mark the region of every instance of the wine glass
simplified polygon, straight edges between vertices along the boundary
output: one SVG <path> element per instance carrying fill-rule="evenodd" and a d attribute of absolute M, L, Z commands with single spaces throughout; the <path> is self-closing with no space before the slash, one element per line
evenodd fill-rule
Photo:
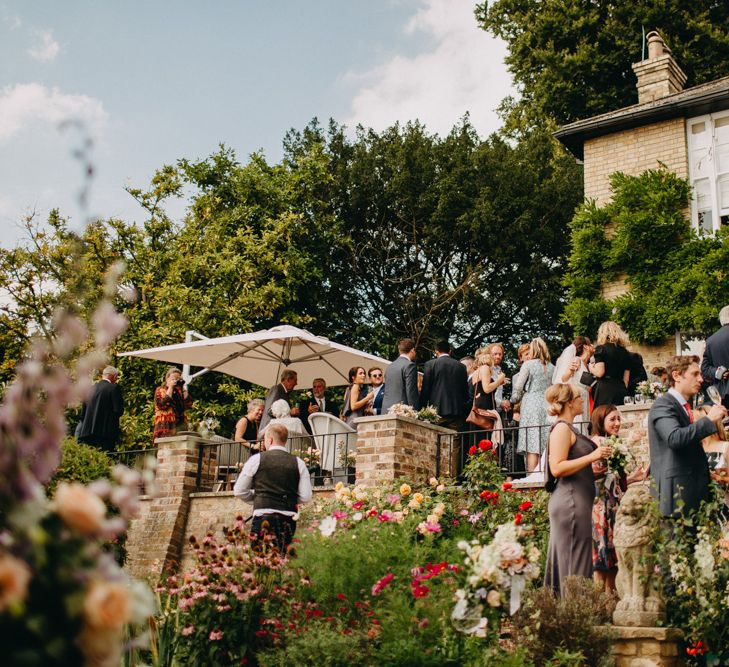
<path fill-rule="evenodd" d="M 634 399 L 633 396 L 625 396 L 624 399 L 624 404 L 627 405 L 631 405 L 634 403 Z"/>
<path fill-rule="evenodd" d="M 716 386 L 712 385 L 705 390 L 708 396 L 714 404 L 718 405 L 722 405 L 722 399 L 720 394 Z"/>

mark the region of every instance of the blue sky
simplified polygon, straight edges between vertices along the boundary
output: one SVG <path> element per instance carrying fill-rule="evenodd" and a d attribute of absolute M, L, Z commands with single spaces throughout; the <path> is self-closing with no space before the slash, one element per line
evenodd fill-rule
<path fill-rule="evenodd" d="M 82 217 L 74 196 L 82 182 L 80 165 L 70 156 L 78 135 L 59 131 L 58 124 L 68 118 L 82 119 L 94 139 L 93 158 L 96 169 L 89 206 L 90 215 L 140 220 L 143 213 L 124 190 L 125 184 L 143 188 L 156 169 L 179 158 L 205 158 L 222 142 L 234 148 L 242 161 L 254 150 L 262 150 L 271 162 L 281 158 L 281 140 L 289 127 L 302 128 L 313 116 L 382 129 L 396 122 L 419 118 L 434 132 L 445 133 L 468 110 L 479 133 L 486 134 L 499 127 L 494 108 L 512 89 L 503 61 L 505 46 L 475 26 L 472 0 L 219 0 L 208 2 L 143 0 L 106 1 L 0 0 L 0 241 L 9 246 L 18 236 L 17 222 L 32 209 L 42 220 L 55 205 L 78 226 Z M 173 215 L 184 212 L 182 202 Z"/>

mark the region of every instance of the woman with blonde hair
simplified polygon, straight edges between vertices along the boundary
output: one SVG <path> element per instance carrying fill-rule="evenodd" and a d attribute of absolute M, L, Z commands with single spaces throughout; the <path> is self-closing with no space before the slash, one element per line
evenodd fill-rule
<path fill-rule="evenodd" d="M 546 445 L 548 433 L 545 427 L 547 416 L 545 398 L 545 391 L 550 386 L 554 368 L 551 363 L 549 351 L 544 340 L 538 337 L 532 340 L 529 345 L 529 359 L 525 361 L 515 381 L 512 397 L 512 403 L 521 401 L 519 431 L 518 453 L 526 455 L 528 472 L 532 472 L 537 468 L 540 457 Z"/>
<path fill-rule="evenodd" d="M 545 585 L 561 594 L 565 577 L 574 575 L 591 578 L 593 574 L 592 541 L 592 513 L 595 496 L 595 488 L 592 464 L 598 460 L 608 458 L 613 451 L 609 445 L 598 445 L 577 430 L 572 423 L 575 417 L 582 412 L 582 396 L 571 384 L 556 384 L 549 387 L 545 395 L 549 414 L 558 417 L 549 434 L 546 490 L 551 493 L 548 506 L 550 528 L 549 543 L 545 572 Z"/>
<path fill-rule="evenodd" d="M 598 330 L 597 343 L 594 354 L 594 363 L 590 365 L 590 371 L 597 379 L 593 392 L 594 409 L 602 405 L 623 405 L 630 379 L 631 357 L 626 347 L 629 343 L 627 335 L 615 322 L 607 321 L 601 324 Z"/>
<path fill-rule="evenodd" d="M 500 420 L 496 408 L 495 393 L 498 387 L 504 385 L 507 381 L 506 376 L 501 372 L 493 379 L 493 359 L 489 348 L 481 348 L 475 352 L 474 370 L 470 378 L 473 385 L 473 408 L 480 411 L 482 415 L 487 413 L 493 416 L 494 423 L 491 428 L 495 428 L 499 431 L 497 444 L 501 443 L 502 435 Z M 484 427 L 476 425 L 476 430 Z"/>

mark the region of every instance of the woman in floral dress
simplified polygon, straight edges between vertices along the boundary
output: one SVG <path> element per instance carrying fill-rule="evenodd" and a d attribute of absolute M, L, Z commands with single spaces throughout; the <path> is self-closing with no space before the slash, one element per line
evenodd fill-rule
<path fill-rule="evenodd" d="M 540 338 L 535 338 L 530 343 L 530 359 L 524 362 L 515 382 L 512 398 L 512 404 L 521 401 L 518 453 L 526 455 L 528 472 L 533 472 L 538 465 L 541 455 L 545 448 L 549 434 L 545 396 L 546 389 L 550 386 L 554 370 L 546 343 Z"/>
<path fill-rule="evenodd" d="M 592 515 L 593 533 L 593 568 L 595 581 L 603 585 L 606 591 L 614 591 L 618 565 L 614 542 L 614 526 L 619 504 L 628 484 L 644 479 L 646 473 L 640 467 L 630 475 L 617 478 L 608 471 L 607 464 L 603 458 L 593 463 L 593 472 L 595 476 L 596 492 Z M 596 407 L 591 418 L 593 441 L 598 445 L 602 445 L 606 437 L 618 436 L 621 424 L 621 416 L 617 407 L 609 404 Z"/>

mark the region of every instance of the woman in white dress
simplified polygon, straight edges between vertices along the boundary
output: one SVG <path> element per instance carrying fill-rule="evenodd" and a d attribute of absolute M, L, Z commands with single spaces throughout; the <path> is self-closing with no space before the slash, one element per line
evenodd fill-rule
<path fill-rule="evenodd" d="M 581 336 L 576 336 L 573 341 L 563 352 L 556 363 L 552 379 L 553 384 L 565 383 L 573 385 L 580 393 L 583 400 L 583 409 L 579 420 L 585 423 L 589 422 L 589 394 L 588 387 L 580 383 L 581 374 L 588 372 L 588 365 L 594 349 L 589 338 Z"/>
<path fill-rule="evenodd" d="M 259 434 L 259 439 L 262 439 L 269 425 L 275 423 L 284 425 L 288 431 L 288 444 L 291 452 L 300 452 L 308 450 L 311 446 L 311 439 L 302 422 L 298 417 L 291 417 L 290 412 L 291 408 L 285 399 L 279 399 L 272 404 L 270 410 L 273 417 L 264 429 Z"/>

